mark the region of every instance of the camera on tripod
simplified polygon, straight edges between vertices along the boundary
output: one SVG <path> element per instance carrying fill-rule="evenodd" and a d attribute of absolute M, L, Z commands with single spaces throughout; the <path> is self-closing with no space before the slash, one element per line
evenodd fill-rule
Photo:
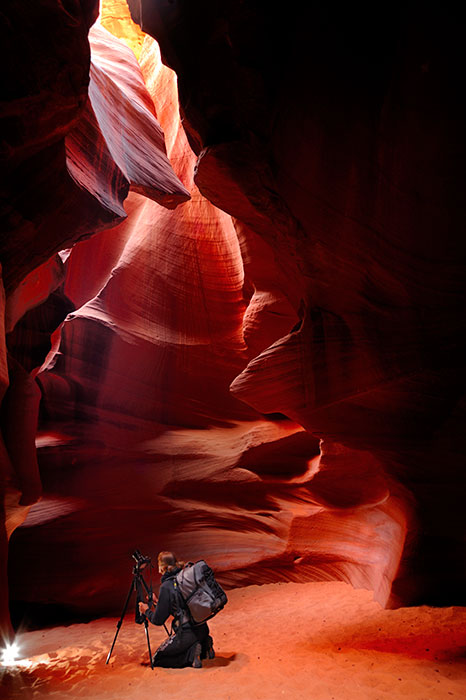
<path fill-rule="evenodd" d="M 149 587 L 145 580 L 142 572 L 147 566 L 151 567 L 151 558 L 147 556 L 142 555 L 139 549 L 136 549 L 131 555 L 135 563 L 132 570 L 133 576 L 121 616 L 117 624 L 117 628 L 114 639 L 106 660 L 106 664 L 108 664 L 114 648 L 118 634 L 122 624 L 132 593 L 136 592 L 135 622 L 139 624 L 144 624 L 150 660 L 151 669 L 153 669 L 153 663 L 150 644 L 147 619 L 144 614 L 141 614 L 139 610 L 139 602 L 143 602 L 144 593 L 147 594 L 146 598 L 149 602 L 149 606 L 158 601 L 152 591 L 152 585 Z M 170 635 L 165 625 L 164 626 L 168 635 Z"/>
<path fill-rule="evenodd" d="M 141 554 L 140 550 L 136 549 L 131 555 L 134 560 L 136 564 L 134 568 L 135 569 L 135 573 L 139 573 L 141 571 L 147 566 L 151 564 L 151 558 Z"/>

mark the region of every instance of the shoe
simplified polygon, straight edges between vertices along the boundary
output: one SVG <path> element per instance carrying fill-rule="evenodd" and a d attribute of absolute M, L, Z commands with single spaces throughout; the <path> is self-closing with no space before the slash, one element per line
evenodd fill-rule
<path fill-rule="evenodd" d="M 202 668 L 202 662 L 200 657 L 202 648 L 200 643 L 199 642 L 195 644 L 194 649 L 194 656 L 192 664 L 193 669 L 194 668 Z"/>
<path fill-rule="evenodd" d="M 210 660 L 215 658 L 215 652 L 213 646 L 213 642 L 212 637 L 209 636 L 207 646 L 207 656 Z"/>

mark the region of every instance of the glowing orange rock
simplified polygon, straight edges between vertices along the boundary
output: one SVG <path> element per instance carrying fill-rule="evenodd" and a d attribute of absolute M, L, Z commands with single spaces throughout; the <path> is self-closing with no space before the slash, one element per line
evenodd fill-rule
<path fill-rule="evenodd" d="M 100 10 L 100 21 L 103 27 L 113 35 L 126 42 L 138 59 L 141 52 L 145 36 L 138 25 L 131 20 L 129 9 L 126 0 L 102 0 Z"/>
<path fill-rule="evenodd" d="M 459 426 L 464 417 L 465 287 L 464 188 L 464 101 L 457 98 L 463 59 L 461 32 L 448 11 L 385 15 L 383 30 L 373 34 L 375 15 L 362 8 L 340 12 L 330 18 L 326 8 L 313 8 L 310 22 L 307 9 L 286 14 L 280 7 L 247 4 L 155 4 L 147 0 L 127 0 L 134 20 L 159 41 L 164 59 L 177 70 L 185 128 L 198 156 L 196 183 L 205 196 L 263 239 L 278 259 L 282 275 L 252 294 L 252 312 L 245 314 L 249 345 L 259 351 L 231 385 L 235 395 L 260 412 L 282 412 L 331 445 L 337 443 L 350 450 L 368 451 L 388 475 L 394 500 L 400 496 L 409 531 L 401 564 L 394 583 L 394 595 L 410 601 L 464 601 L 465 575 L 455 562 L 464 561 L 464 521 L 459 525 L 463 507 L 457 493 L 464 457 Z M 267 348 L 261 344 L 259 321 L 264 300 L 279 299 L 278 288 L 301 321 L 286 328 L 281 307 L 275 337 L 269 323 Z M 446 482 L 437 465 L 448 462 Z M 393 541 L 393 562 L 402 543 Z M 417 521 L 412 518 L 411 499 L 416 502 Z M 348 453 L 347 468 L 358 472 Z M 366 517 L 360 509 L 361 529 Z M 352 568 L 357 579 L 357 561 Z"/>
<path fill-rule="evenodd" d="M 38 388 L 27 372 L 40 366 L 50 346 L 50 336 L 72 306 L 59 288 L 65 277 L 63 261 L 53 254 L 98 231 L 105 230 L 127 217 L 122 203 L 131 187 L 171 209 L 189 198 L 189 194 L 174 174 L 166 155 L 162 132 L 156 120 L 151 99 L 144 85 L 136 59 L 126 46 L 99 27 L 90 30 L 94 56 L 89 85 L 89 58 L 88 29 L 97 16 L 97 3 L 90 1 L 67 7 L 45 2 L 29 7 L 27 12 L 13 5 L 6 12 L 6 31 L 2 35 L 2 49 L 12 49 L 6 64 L 11 65 L 1 113 L 4 140 L 1 149 L 2 181 L 0 250 L 6 294 L 6 319 L 10 354 L 8 379 L 6 369 L 5 335 L 2 328 L 0 364 L 5 375 L 1 388 L 3 442 L 0 456 L 3 479 L 2 487 L 9 535 L 24 520 L 28 506 L 39 498 L 40 487 L 34 443 L 39 399 Z M 6 558 L 1 559 L 0 615 L 6 614 Z M 14 37 L 15 51 L 11 48 L 12 27 L 31 36 L 24 40 L 21 51 L 17 51 L 18 37 Z M 117 118 L 115 111 L 116 103 L 121 111 Z M 2 531 L 2 548 L 7 534 Z"/>
<path fill-rule="evenodd" d="M 89 93 L 90 101 L 103 137 L 113 159 L 130 184 L 132 190 L 144 195 L 171 209 L 189 199 L 189 194 L 175 175 L 165 152 L 164 134 L 155 117 L 154 105 L 143 81 L 138 64 L 131 50 L 100 26 L 91 27 L 89 35 L 91 47 L 91 64 Z M 98 153 L 98 148 L 88 150 Z"/>
<path fill-rule="evenodd" d="M 283 417 L 264 418 L 233 397 L 228 388 L 254 354 L 264 352 L 274 334 L 296 324 L 300 319 L 281 289 L 285 277 L 271 247 L 238 222 L 239 242 L 233 220 L 201 196 L 193 181 L 195 159 L 178 118 L 175 75 L 161 64 L 157 46 L 147 38 L 141 56 L 141 67 L 165 133 L 168 154 L 177 174 L 191 193 L 191 200 L 171 212 L 136 194 L 129 195 L 129 217 L 111 235 L 105 232 L 73 249 L 67 263 L 66 291 L 75 301 L 85 301 L 64 323 L 60 350 L 38 378 L 43 390 L 44 423 L 40 465 L 48 486 L 44 501 L 34 507 L 15 539 L 16 564 L 11 571 L 17 597 L 31 596 L 21 583 L 21 561 L 25 553 L 37 570 L 35 601 L 51 595 L 55 603 L 64 603 L 65 588 L 61 579 L 51 590 L 50 575 L 57 567 L 80 571 L 79 578 L 66 580 L 66 595 L 72 595 L 80 610 L 117 609 L 121 596 L 113 581 L 125 578 L 130 551 L 136 544 L 149 553 L 166 546 L 187 557 L 207 556 L 228 584 L 337 577 L 372 588 L 383 603 L 387 600 L 404 541 L 405 518 L 379 463 L 370 455 L 327 442 L 321 456 L 319 440 Z M 103 569 L 98 591 L 86 598 L 78 595 L 78 590 L 95 588 L 96 568 Z M 94 283 L 79 274 L 88 255 Z M 342 483 L 350 471 L 358 477 L 348 490 Z M 68 527 L 57 535 L 57 524 L 65 517 Z M 76 538 L 81 542 L 79 552 L 66 544 Z M 49 439 L 60 423 L 62 438 Z M 333 477 L 341 486 L 331 490 Z M 359 541 L 352 549 L 348 539 Z"/>

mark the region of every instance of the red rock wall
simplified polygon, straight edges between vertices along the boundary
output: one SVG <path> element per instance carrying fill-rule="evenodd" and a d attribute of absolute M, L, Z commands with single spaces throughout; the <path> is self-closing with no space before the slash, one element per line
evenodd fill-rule
<path fill-rule="evenodd" d="M 195 161 L 178 118 L 175 75 L 161 64 L 156 44 L 146 39 L 139 61 L 165 134 L 169 158 L 192 198 L 172 213 L 137 195 L 130 196 L 128 219 L 110 234 L 106 232 L 76 246 L 67 262 L 65 290 L 81 306 L 64 322 L 60 351 L 37 377 L 43 393 L 39 457 L 46 496 L 32 510 L 12 543 L 18 562 L 11 575 L 16 598 L 31 603 L 20 560 L 27 559 L 37 572 L 34 599 L 87 612 L 118 609 L 123 591 L 113 583 L 128 578 L 131 550 L 137 546 L 150 553 L 169 546 L 186 558 L 207 556 L 227 585 L 257 581 L 339 578 L 374 589 L 379 600 L 386 602 L 401 553 L 406 529 L 403 490 L 385 476 L 382 465 L 366 453 L 335 446 L 320 454 L 319 440 L 283 416 L 264 417 L 233 397 L 228 387 L 256 354 L 300 319 L 282 290 L 286 277 L 273 249 L 252 230 L 233 220 L 202 197 L 193 181 Z M 98 287 L 82 279 L 82 263 L 88 258 Z M 352 479 L 342 477 L 351 467 Z M 60 582 L 51 588 L 50 577 Z"/>
<path fill-rule="evenodd" d="M 45 341 L 72 308 L 37 379 L 42 395 L 37 456 L 45 495 L 11 537 L 10 580 L 13 598 L 22 610 L 45 605 L 96 614 L 120 609 L 130 571 L 130 553 L 136 546 L 150 554 L 169 547 L 185 558 L 208 557 L 226 584 L 289 580 L 339 579 L 372 589 L 380 602 L 460 602 L 463 588 L 462 447 L 464 355 L 464 245 L 462 235 L 462 104 L 457 90 L 460 38 L 449 16 L 390 11 L 379 25 L 375 15 L 336 8 L 314 9 L 313 18 L 251 3 L 150 3 L 128 2 L 135 18 L 160 42 L 164 59 L 177 70 L 183 128 L 179 122 L 175 75 L 160 62 L 155 43 L 133 31 L 145 85 L 130 53 L 100 29 L 92 30 L 96 51 L 88 101 L 81 98 L 79 117 L 60 130 L 60 168 L 65 168 L 63 137 L 66 133 L 66 187 L 58 190 L 50 177 L 50 193 L 33 231 L 37 252 L 28 260 L 5 242 L 10 351 L 28 371 L 37 371 L 49 347 Z M 37 404 L 20 376 L 17 399 L 29 402 L 21 423 L 27 467 L 36 475 L 32 440 Z M 101 231 L 55 259 L 49 256 L 94 231 Z M 29 242 L 19 217 L 18 250 Z M 165 131 L 166 151 L 155 116 Z M 436 41 L 440 29 L 450 41 Z"/>
<path fill-rule="evenodd" d="M 463 191 L 464 185 L 464 101 L 458 91 L 465 51 L 456 20 L 447 11 L 388 8 L 296 7 L 288 14 L 281 6 L 262 8 L 253 3 L 221 4 L 207 0 L 195 6 L 185 1 L 168 6 L 129 1 L 134 18 L 159 41 L 166 61 L 178 71 L 181 103 L 191 144 L 199 155 L 196 181 L 203 194 L 240 221 L 245 236 L 250 228 L 275 251 L 281 275 L 275 282 L 303 322 L 277 335 L 232 383 L 232 393 L 261 412 L 282 412 L 322 439 L 332 453 L 334 440 L 347 449 L 368 451 L 385 472 L 413 495 L 414 514 L 404 504 L 410 535 L 393 593 L 402 600 L 446 601 L 461 598 L 464 585 L 464 526 L 461 521 L 461 437 L 455 430 L 463 414 L 464 378 L 464 298 L 465 264 Z M 347 460 L 349 474 L 356 468 L 354 459 Z"/>
<path fill-rule="evenodd" d="M 39 3 L 11 3 L 2 15 L 2 47 L 7 78 L 0 117 L 2 128 L 2 160 L 0 253 L 2 264 L 1 416 L 2 432 L 1 463 L 2 541 L 0 613 L 3 623 L 7 621 L 6 540 L 27 515 L 29 505 L 40 497 L 40 484 L 35 445 L 40 390 L 32 379 L 51 348 L 51 335 L 74 306 L 63 291 L 68 246 L 126 218 L 123 202 L 131 188 L 172 209 L 190 196 L 174 173 L 167 158 L 163 136 L 133 53 L 102 28 L 92 28 L 93 58 L 90 72 L 88 32 L 98 13 L 95 2 L 68 3 L 66 7 L 50 0 Z M 123 111 L 117 115 L 113 107 L 118 103 Z"/>

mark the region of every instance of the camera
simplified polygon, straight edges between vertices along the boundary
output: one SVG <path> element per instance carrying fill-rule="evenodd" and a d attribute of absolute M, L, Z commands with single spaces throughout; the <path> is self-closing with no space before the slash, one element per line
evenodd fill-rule
<path fill-rule="evenodd" d="M 131 556 L 135 562 L 132 571 L 133 576 L 131 584 L 121 616 L 117 624 L 117 628 L 114 639 L 106 660 L 106 664 L 108 664 L 128 606 L 132 593 L 136 591 L 135 622 L 138 624 L 144 624 L 145 628 L 148 647 L 151 668 L 153 669 L 153 663 L 148 630 L 148 622 L 145 614 L 141 613 L 139 609 L 139 603 L 144 601 L 144 593 L 147 593 L 147 598 L 150 607 L 155 599 L 152 592 L 152 586 L 149 587 L 144 578 L 144 574 L 140 572 L 151 564 L 151 558 L 142 554 L 139 549 L 135 549 Z M 169 634 L 166 626 L 167 634 Z"/>
<path fill-rule="evenodd" d="M 140 571 L 147 566 L 151 564 L 151 558 L 147 556 L 141 554 L 140 550 L 136 549 L 131 555 L 136 563 L 135 570 Z"/>

